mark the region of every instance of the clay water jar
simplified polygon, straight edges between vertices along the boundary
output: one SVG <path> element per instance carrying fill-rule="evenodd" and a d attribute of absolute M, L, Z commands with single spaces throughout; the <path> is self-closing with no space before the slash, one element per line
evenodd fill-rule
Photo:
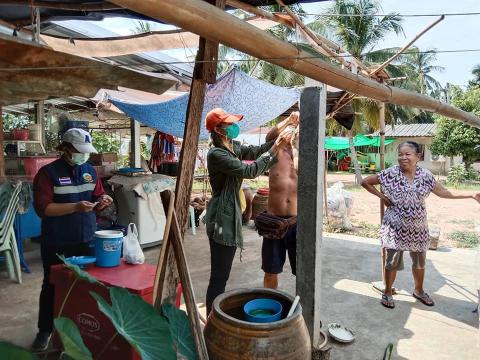
<path fill-rule="evenodd" d="M 293 315 L 289 319 L 285 318 L 293 302 L 293 297 L 281 291 L 263 288 L 255 289 L 239 289 L 224 293 L 216 298 L 206 324 L 204 332 L 210 360 L 232 360 L 265 359 L 288 360 L 292 359 L 305 360 L 311 360 L 311 346 L 309 334 L 303 318 L 301 304 L 298 305 Z M 269 323 L 256 323 L 244 321 L 243 305 L 252 299 L 269 298 L 280 302 L 283 308 L 282 319 L 278 321 Z"/>

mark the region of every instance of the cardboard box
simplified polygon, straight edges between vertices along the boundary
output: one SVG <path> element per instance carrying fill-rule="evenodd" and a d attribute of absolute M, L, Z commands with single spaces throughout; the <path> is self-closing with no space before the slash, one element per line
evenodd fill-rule
<path fill-rule="evenodd" d="M 107 165 L 112 165 L 116 164 L 118 160 L 118 156 L 117 153 L 101 153 L 97 154 L 90 154 L 90 156 L 89 160 L 92 164 L 96 166 Z"/>

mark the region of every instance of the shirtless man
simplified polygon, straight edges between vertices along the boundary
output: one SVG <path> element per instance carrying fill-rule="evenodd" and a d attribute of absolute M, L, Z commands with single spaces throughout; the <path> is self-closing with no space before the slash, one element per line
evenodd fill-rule
<path fill-rule="evenodd" d="M 279 149 L 277 157 L 278 161 L 276 165 L 271 168 L 269 172 L 269 194 L 267 212 L 275 216 L 288 218 L 297 215 L 297 185 L 298 181 L 296 165 L 294 162 L 294 150 L 290 141 L 284 141 Z M 286 260 L 286 253 L 288 255 L 293 274 L 295 275 L 296 271 L 296 225 L 292 225 L 283 239 L 270 239 L 264 238 L 262 246 L 262 269 L 265 273 L 264 278 L 264 287 L 276 289 L 278 286 L 278 274 L 283 271 L 283 266 Z M 268 141 L 278 136 L 277 132 L 282 131 L 290 126 L 292 129 L 292 138 L 299 121 L 299 112 L 293 112 L 290 116 L 267 134 L 266 140 Z"/>

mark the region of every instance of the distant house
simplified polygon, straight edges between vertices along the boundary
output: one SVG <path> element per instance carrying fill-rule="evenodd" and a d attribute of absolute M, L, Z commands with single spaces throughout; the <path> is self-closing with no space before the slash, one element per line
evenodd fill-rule
<path fill-rule="evenodd" d="M 429 145 L 433 142 L 433 137 L 436 131 L 436 124 L 432 123 L 427 124 L 415 124 L 388 126 L 386 128 L 385 137 L 395 139 L 393 143 L 386 147 L 385 161 L 389 164 L 397 164 L 397 151 L 398 145 L 405 141 L 411 140 L 417 142 L 421 148 L 421 161 L 419 165 L 430 170 L 436 175 L 445 175 L 449 168 L 454 165 L 462 162 L 462 157 L 456 157 L 452 158 L 434 155 L 430 152 Z M 374 135 L 380 135 L 377 131 Z"/>

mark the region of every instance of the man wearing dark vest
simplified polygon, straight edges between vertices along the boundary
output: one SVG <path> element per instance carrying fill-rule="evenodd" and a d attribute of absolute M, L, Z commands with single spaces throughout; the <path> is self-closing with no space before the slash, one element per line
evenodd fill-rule
<path fill-rule="evenodd" d="M 33 186 L 34 196 L 34 206 L 37 213 L 42 218 L 41 254 L 44 271 L 44 276 L 39 303 L 38 333 L 32 345 L 32 351 L 43 351 L 47 349 L 50 337 L 53 330 L 54 288 L 49 282 L 50 266 L 61 262 L 55 254 L 62 254 L 66 257 L 88 255 L 92 255 L 92 242 L 96 228 L 96 218 L 95 211 L 99 211 L 110 205 L 112 200 L 105 192 L 93 166 L 87 163 L 90 153 L 97 153 L 92 143 L 90 134 L 86 130 L 74 128 L 69 130 L 63 135 L 62 142 L 56 149 L 63 153 L 61 158 L 41 168 L 35 177 Z"/>

